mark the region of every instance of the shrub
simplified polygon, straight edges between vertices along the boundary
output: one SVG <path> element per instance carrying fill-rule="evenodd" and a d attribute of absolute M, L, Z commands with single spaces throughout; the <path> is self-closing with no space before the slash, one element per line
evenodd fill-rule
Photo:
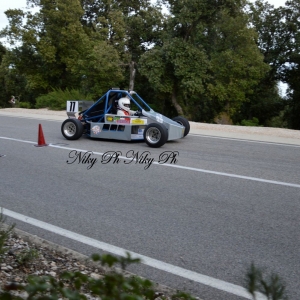
<path fill-rule="evenodd" d="M 31 262 L 35 260 L 34 259 L 38 257 L 38 253 L 37 250 L 29 248 L 30 249 L 25 249 L 18 254 L 17 253 L 16 258 L 19 264 L 22 265 L 26 265 Z"/>
<path fill-rule="evenodd" d="M 51 276 L 28 276 L 26 285 L 12 283 L 5 286 L 5 291 L 0 294 L 0 299 L 14 300 L 13 291 L 17 290 L 27 292 L 21 294 L 26 295 L 23 299 L 34 299 L 38 300 L 47 299 L 57 300 L 61 299 L 80 300 L 89 299 L 85 296 L 87 292 L 91 293 L 94 298 L 106 300 L 152 300 L 156 298 L 154 286 L 151 281 L 132 275 L 126 276 L 124 272 L 127 266 L 133 263 L 139 262 L 139 260 L 131 258 L 129 254 L 125 257 L 118 258 L 109 254 L 100 256 L 95 253 L 92 257 L 94 261 L 100 263 L 103 267 L 108 267 L 112 269 L 100 278 L 96 279 L 89 276 L 78 271 L 66 271 L 62 273 L 58 279 Z M 173 299 L 177 299 L 196 300 L 191 295 L 183 293 L 176 293 Z M 112 268 L 116 265 L 120 266 L 123 272 L 120 271 Z"/>
<path fill-rule="evenodd" d="M 31 108 L 31 104 L 28 102 L 19 102 L 18 105 L 19 108 L 23 108 L 30 109 Z"/>
<path fill-rule="evenodd" d="M 256 266 L 252 263 L 246 275 L 246 288 L 252 296 L 254 300 L 256 299 L 256 293 L 258 292 L 266 296 L 266 300 L 283 300 L 288 299 L 285 292 L 285 286 L 284 284 L 277 274 L 272 274 L 266 278 L 261 270 L 255 267 Z"/>
<path fill-rule="evenodd" d="M 1 256 L 4 252 L 5 254 L 5 246 L 4 248 L 5 243 L 9 236 L 13 231 L 13 227 L 14 229 L 15 225 L 8 226 L 4 224 L 5 220 L 6 220 L 4 216 L 3 218 L 2 210 L 1 209 L 0 216 L 0 262 L 1 260 Z"/>
<path fill-rule="evenodd" d="M 240 125 L 243 126 L 260 126 L 259 123 L 259 122 L 258 118 L 254 117 L 253 116 L 252 120 L 242 120 Z"/>
<path fill-rule="evenodd" d="M 92 96 L 89 94 L 84 94 L 79 91 L 80 90 L 72 89 L 73 90 L 65 89 L 66 90 L 58 89 L 53 89 L 53 91 L 45 95 L 42 95 L 37 98 L 35 107 L 38 108 L 48 108 L 52 110 L 65 110 L 66 108 L 66 101 L 71 100 L 92 100 Z"/>
<path fill-rule="evenodd" d="M 267 121 L 266 124 L 267 127 L 286 128 L 288 128 L 288 123 L 286 119 L 285 121 L 285 110 L 282 110 L 279 115 L 274 117 L 270 120 Z"/>

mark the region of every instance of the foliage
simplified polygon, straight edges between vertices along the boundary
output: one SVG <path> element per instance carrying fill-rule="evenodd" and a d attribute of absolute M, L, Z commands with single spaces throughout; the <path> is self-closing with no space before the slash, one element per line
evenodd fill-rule
<path fill-rule="evenodd" d="M 265 79 L 260 81 L 258 85 L 253 90 L 253 94 L 248 96 L 248 101 L 243 103 L 238 111 L 234 114 L 233 118 L 235 123 L 239 123 L 242 119 L 250 119 L 254 116 L 257 117 L 262 125 L 267 126 L 273 118 L 277 117 L 284 108 L 286 104 L 286 102 L 279 94 L 278 88 L 271 83 Z"/>
<path fill-rule="evenodd" d="M 35 260 L 34 259 L 38 257 L 38 253 L 37 250 L 29 248 L 23 250 L 19 253 L 17 254 L 16 258 L 17 262 L 21 265 L 26 265 L 31 262 Z"/>
<path fill-rule="evenodd" d="M 290 1 L 285 11 L 285 17 L 287 20 L 287 22 L 292 29 L 291 43 L 290 50 L 287 54 L 287 58 L 286 59 L 288 62 L 282 72 L 285 80 L 289 85 L 287 96 L 287 107 L 285 115 L 285 118 L 288 124 L 288 127 L 294 129 L 300 129 L 300 120 L 299 116 L 300 112 L 300 88 L 299 84 L 300 74 L 300 4 L 298 0 L 294 2 Z"/>
<path fill-rule="evenodd" d="M 37 299 L 35 300 L 50 299 L 54 300 L 63 299 L 78 300 L 83 299 L 87 299 L 86 294 L 91 293 L 93 297 L 98 297 L 104 300 L 111 300 L 115 299 L 124 300 L 128 300 L 155 299 L 155 293 L 154 286 L 152 282 L 134 275 L 126 274 L 125 272 L 128 266 L 134 263 L 139 263 L 140 259 L 132 258 L 128 252 L 125 257 L 118 257 L 108 254 L 103 255 L 93 254 L 91 259 L 96 263 L 100 263 L 106 270 L 104 275 L 97 279 L 88 276 L 78 271 L 73 272 L 69 271 L 65 271 L 60 274 L 58 279 L 51 276 L 37 276 L 33 275 L 27 277 L 27 284 L 19 284 L 14 282 L 6 285 L 5 287 L 0 287 L 0 300 L 6 300 L 21 299 L 15 295 L 15 291 L 27 292 L 22 295 L 22 299 Z M 5 250 L 4 245 L 12 231 L 14 226 L 4 227 L 5 219 L 1 211 L 0 216 L 0 259 Z M 20 265 L 26 265 L 34 261 L 38 254 L 36 250 L 29 248 L 18 254 L 17 259 Z M 173 296 L 173 299 L 192 300 L 196 300 L 190 294 L 179 292 Z"/>
<path fill-rule="evenodd" d="M 285 111 L 284 119 L 288 125 L 288 128 L 292 129 L 296 129 L 299 130 L 300 128 L 300 122 L 299 118 L 300 112 L 300 99 L 299 101 L 300 95 L 300 91 L 298 90 L 298 86 L 296 87 L 295 85 L 295 90 L 291 91 L 289 94 L 289 99 L 287 100 L 287 104 L 288 104 Z"/>
<path fill-rule="evenodd" d="M 259 292 L 266 296 L 268 300 L 283 300 L 287 298 L 285 291 L 285 286 L 281 279 L 276 274 L 272 274 L 266 279 L 263 273 L 260 269 L 256 268 L 254 264 L 252 263 L 247 273 L 246 278 L 246 288 L 253 297 L 254 300 L 256 299 L 256 292 Z"/>
<path fill-rule="evenodd" d="M 18 105 L 19 108 L 23 108 L 30 109 L 31 108 L 31 104 L 28 102 L 19 102 Z"/>
<path fill-rule="evenodd" d="M 35 13 L 18 9 L 10 9 L 5 12 L 10 24 L 0 32 L 0 36 L 6 39 L 10 47 L 6 48 L 0 43 L 0 107 L 7 107 L 11 95 L 19 96 L 20 103 L 28 102 L 33 108 L 37 97 L 50 93 L 54 89 L 68 90 L 77 89 L 83 94 L 90 94 L 96 99 L 112 86 L 126 87 L 135 85 L 135 89 L 155 108 L 170 117 L 182 114 L 194 121 L 212 122 L 216 116 L 223 112 L 229 115 L 235 124 L 257 117 L 264 127 L 284 112 L 283 121 L 289 128 L 300 129 L 299 65 L 300 59 L 300 1 L 287 1 L 284 7 L 275 8 L 264 0 L 253 1 L 239 0 L 210 1 L 204 0 L 163 0 L 154 5 L 150 0 L 68 0 L 62 1 L 40 0 L 28 0 L 28 6 L 38 8 Z M 279 81 L 288 83 L 290 90 L 285 99 L 279 95 L 277 85 Z M 161 7 L 162 2 L 169 8 L 170 14 L 163 15 Z"/>
<path fill-rule="evenodd" d="M 212 5 L 206 1 L 193 0 L 183 1 L 173 0 L 168 1 L 172 15 L 167 19 L 165 26 L 166 30 L 161 43 L 144 54 L 140 61 L 140 72 L 145 76 L 157 91 L 165 93 L 178 114 L 184 114 L 195 121 L 213 119 L 219 112 L 226 111 L 232 115 L 247 99 L 247 94 L 251 93 L 254 87 L 264 75 L 268 68 L 263 62 L 263 57 L 259 52 L 255 43 L 255 33 L 248 25 L 248 20 L 242 10 L 244 1 L 223 1 Z M 199 116 L 204 116 L 209 109 L 210 117 L 199 119 Z M 201 111 L 203 106 L 208 108 Z"/>
<path fill-rule="evenodd" d="M 242 120 L 240 124 L 242 126 L 259 126 L 259 120 L 255 117 L 254 117 L 250 120 Z"/>
<path fill-rule="evenodd" d="M 0 67 L 0 81 L 4 84 L 0 88 L 4 92 L 0 94 L 0 105 L 3 107 L 10 107 L 9 101 L 13 94 L 17 98 L 19 102 L 29 102 L 32 107 L 35 102 L 35 98 L 41 91 L 40 89 L 34 90 L 30 89 L 27 85 L 27 80 L 25 76 L 19 72 L 14 63 L 14 57 L 15 49 L 6 49 L 5 55 L 3 57 Z"/>
<path fill-rule="evenodd" d="M 69 90 L 68 88 L 64 90 L 60 89 L 53 89 L 53 91 L 45 95 L 39 96 L 36 101 L 36 108 L 48 108 L 52 110 L 65 110 L 66 108 L 66 101 L 71 100 L 92 100 L 92 95 L 88 94 L 87 95 L 83 94 L 78 90 L 73 89 Z"/>
<path fill-rule="evenodd" d="M 27 291 L 27 294 L 24 299 L 73 299 L 71 300 L 87 299 L 85 295 L 87 291 L 95 297 L 106 300 L 119 299 L 137 300 L 146 299 L 155 299 L 155 293 L 154 287 L 151 281 L 132 275 L 125 275 L 125 271 L 128 265 L 139 262 L 139 259 L 134 259 L 127 253 L 126 257 L 116 257 L 108 254 L 101 256 L 95 253 L 92 257 L 94 262 L 99 262 L 102 266 L 111 268 L 111 271 L 106 273 L 101 279 L 95 279 L 77 271 L 75 272 L 65 271 L 61 273 L 58 280 L 50 276 L 30 276 L 27 278 L 28 284 L 26 285 L 11 284 L 6 286 L 6 290 L 0 294 L 0 299 L 5 299 L 10 300 L 14 298 L 11 292 L 13 290 Z M 193 296 L 183 293 L 174 294 L 175 299 L 179 299 L 194 300 Z M 116 269 L 115 266 L 120 266 L 121 270 Z"/>
<path fill-rule="evenodd" d="M 225 111 L 231 116 L 248 100 L 248 95 L 252 93 L 253 89 L 268 70 L 268 66 L 263 61 L 263 57 L 260 53 L 255 43 L 256 34 L 253 29 L 247 27 L 248 20 L 242 12 L 234 13 L 227 10 L 220 13 L 220 19 L 212 36 L 215 48 L 211 49 L 211 64 L 212 62 L 211 78 L 207 86 L 207 93 L 210 98 L 214 99 L 220 103 Z"/>
<path fill-rule="evenodd" d="M 0 216 L 0 262 L 1 260 L 1 256 L 5 251 L 5 243 L 11 233 L 12 233 L 15 226 L 16 225 L 12 225 L 8 226 L 4 224 L 6 220 L 6 219 L 3 215 L 3 214 L 1 209 Z"/>
<path fill-rule="evenodd" d="M 103 90 L 94 85 L 95 81 L 105 83 L 105 90 L 110 86 L 115 85 L 122 77 L 118 53 L 98 35 L 92 34 L 83 27 L 80 20 L 84 12 L 78 0 L 70 0 L 55 2 L 48 0 L 39 1 L 29 0 L 28 4 L 39 7 L 39 11 L 34 14 L 20 10 L 7 10 L 6 14 L 9 20 L 9 26 L 2 31 L 2 36 L 6 36 L 13 48 L 10 54 L 9 64 L 5 68 L 12 68 L 20 75 L 24 76 L 26 80 L 26 88 L 35 91 L 39 91 L 39 94 L 51 91 L 51 88 L 88 88 L 92 85 L 93 89 L 84 92 L 91 92 L 95 95 L 103 93 Z M 87 84 L 90 79 L 91 83 Z"/>
<path fill-rule="evenodd" d="M 93 46 L 83 59 L 82 58 L 74 68 L 77 74 L 79 74 L 81 79 L 80 84 L 80 88 L 82 93 L 86 93 L 95 98 L 99 98 L 110 87 L 115 86 L 119 81 L 123 79 L 122 70 L 118 64 L 119 60 L 119 56 L 118 52 L 114 49 L 108 43 L 103 41 L 99 41 L 96 45 Z"/>
<path fill-rule="evenodd" d="M 272 118 L 266 122 L 265 126 L 268 127 L 284 128 L 288 128 L 288 124 L 284 117 L 285 113 L 285 112 L 288 107 L 286 107 L 284 111 L 283 109 L 279 114 L 279 115 Z"/>
<path fill-rule="evenodd" d="M 206 57 L 202 50 L 192 46 L 192 45 L 181 43 L 180 39 L 173 39 L 171 42 L 165 45 L 160 49 L 154 49 L 143 56 L 143 57 L 140 61 L 141 67 L 140 72 L 146 76 L 147 76 L 154 89 L 156 89 L 160 92 L 169 95 L 170 99 L 178 114 L 185 114 L 182 108 L 185 104 L 184 100 L 188 99 L 190 93 L 201 93 L 203 90 L 203 79 L 205 75 L 207 67 L 205 66 L 206 62 Z M 191 57 L 198 57 L 199 61 L 193 61 Z"/>
<path fill-rule="evenodd" d="M 2 67 L 1 69 L 2 62 L 6 52 L 6 48 L 0 43 L 0 107 L 5 107 L 5 105 L 7 102 L 9 98 L 8 97 L 10 96 L 6 95 L 5 84 L 5 77 Z"/>
<path fill-rule="evenodd" d="M 299 1 L 287 1 L 284 7 L 275 8 L 266 1 L 260 0 L 250 5 L 249 16 L 252 24 L 258 33 L 257 44 L 261 52 L 264 56 L 264 60 L 270 67 L 269 71 L 254 91 L 253 96 L 249 95 L 248 114 L 248 118 L 251 114 L 258 117 L 263 124 L 267 124 L 274 117 L 279 116 L 283 110 L 285 113 L 285 120 L 289 128 L 300 129 L 299 115 L 300 111 L 299 85 L 300 39 L 300 24 L 299 20 L 300 12 L 300 5 Z M 279 94 L 277 88 L 278 80 L 286 83 L 290 86 L 290 91 L 285 99 L 279 99 Z"/>
<path fill-rule="evenodd" d="M 110 46 L 114 47 L 120 56 L 120 64 L 128 77 L 130 77 L 129 71 L 129 66 L 138 64 L 140 56 L 152 45 L 158 42 L 162 29 L 162 20 L 164 19 L 159 6 L 152 5 L 150 0 L 135 0 L 131 1 L 113 0 L 81 0 L 81 4 L 85 12 L 82 19 L 82 23 L 91 30 L 103 40 L 107 41 Z M 122 81 L 122 85 L 128 86 L 128 80 Z"/>

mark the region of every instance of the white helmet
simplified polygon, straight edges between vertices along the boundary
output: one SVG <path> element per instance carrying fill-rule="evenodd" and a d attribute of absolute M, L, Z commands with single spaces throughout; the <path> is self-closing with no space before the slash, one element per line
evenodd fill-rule
<path fill-rule="evenodd" d="M 130 110 L 130 99 L 126 98 L 128 97 L 122 97 L 124 98 L 120 98 L 118 101 L 118 107 L 121 109 L 129 112 Z"/>

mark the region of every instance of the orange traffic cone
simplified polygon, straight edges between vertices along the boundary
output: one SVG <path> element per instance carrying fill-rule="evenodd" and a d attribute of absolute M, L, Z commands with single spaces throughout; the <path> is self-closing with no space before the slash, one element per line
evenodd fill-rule
<path fill-rule="evenodd" d="M 34 146 L 39 147 L 47 146 L 49 145 L 45 143 L 45 141 L 43 132 L 41 124 L 39 124 L 38 140 L 38 144 Z"/>

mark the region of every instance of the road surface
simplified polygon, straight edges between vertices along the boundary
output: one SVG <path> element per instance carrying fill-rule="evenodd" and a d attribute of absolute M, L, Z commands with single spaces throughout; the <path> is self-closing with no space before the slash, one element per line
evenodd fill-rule
<path fill-rule="evenodd" d="M 300 262 L 299 258 L 300 240 L 299 236 L 300 196 L 300 146 L 295 143 L 268 142 L 237 138 L 198 134 L 194 131 L 184 139 L 167 143 L 162 148 L 152 149 L 142 142 L 129 143 L 125 142 L 91 140 L 84 137 L 76 141 L 66 141 L 60 133 L 61 121 L 11 116 L 2 114 L 0 120 L 0 175 L 1 181 L 0 204 L 9 220 L 23 230 L 87 255 L 106 252 L 119 253 L 129 251 L 143 258 L 143 265 L 132 267 L 131 271 L 165 285 L 188 292 L 204 300 L 215 299 L 251 299 L 243 288 L 245 274 L 252 261 L 268 273 L 275 272 L 286 281 L 289 299 L 299 299 Z M 42 124 L 45 139 L 49 146 L 37 147 L 38 124 Z M 131 160 L 134 156 L 139 162 Z"/>

